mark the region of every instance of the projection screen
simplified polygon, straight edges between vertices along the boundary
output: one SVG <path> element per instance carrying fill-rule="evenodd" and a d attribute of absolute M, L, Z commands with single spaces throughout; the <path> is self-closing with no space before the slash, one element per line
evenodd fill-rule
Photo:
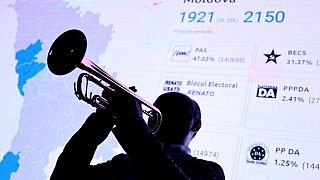
<path fill-rule="evenodd" d="M 81 126 L 90 113 L 96 110 L 74 96 L 73 83 L 82 70 L 76 70 L 64 76 L 56 76 L 49 71 L 47 65 L 47 54 L 52 43 L 60 34 L 70 29 L 79 29 L 85 33 L 88 43 L 86 55 L 107 72 L 127 86 L 135 86 L 138 94 L 152 103 L 160 94 L 171 91 L 181 92 L 196 100 L 202 109 L 202 128 L 190 146 L 192 156 L 220 163 L 225 172 L 226 179 L 320 179 L 320 73 L 320 35 L 320 1 L 282 0 L 278 1 L 256 0 L 129 0 L 2 0 L 0 4 L 1 41 L 0 48 L 1 69 L 0 154 L 0 179 L 49 179 L 58 156 L 69 139 Z M 103 162 L 124 151 L 112 135 L 99 147 L 91 164 Z"/>

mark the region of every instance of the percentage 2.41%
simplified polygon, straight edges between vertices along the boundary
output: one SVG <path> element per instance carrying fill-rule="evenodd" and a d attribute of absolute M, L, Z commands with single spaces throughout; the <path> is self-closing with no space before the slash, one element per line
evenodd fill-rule
<path fill-rule="evenodd" d="M 283 96 L 282 99 L 282 101 L 287 102 L 292 102 L 303 103 L 304 102 L 304 98 L 303 97 L 289 96 Z"/>

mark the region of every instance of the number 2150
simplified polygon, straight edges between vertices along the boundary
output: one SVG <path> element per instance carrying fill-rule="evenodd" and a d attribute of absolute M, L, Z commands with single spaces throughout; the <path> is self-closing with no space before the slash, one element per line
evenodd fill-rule
<path fill-rule="evenodd" d="M 246 17 L 243 22 L 248 23 L 254 23 L 252 22 L 260 23 L 263 21 L 265 21 L 267 23 L 271 23 L 273 22 L 280 23 L 284 22 L 285 18 L 285 12 L 283 11 L 269 11 L 265 12 L 259 11 L 258 12 L 246 11 L 244 14 Z"/>

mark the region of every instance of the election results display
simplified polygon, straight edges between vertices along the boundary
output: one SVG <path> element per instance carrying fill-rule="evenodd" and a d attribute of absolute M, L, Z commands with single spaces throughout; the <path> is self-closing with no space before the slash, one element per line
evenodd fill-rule
<path fill-rule="evenodd" d="M 86 56 L 126 86 L 135 86 L 139 95 L 152 102 L 161 94 L 174 91 L 184 93 L 197 101 L 202 109 L 202 128 L 190 145 L 191 155 L 219 163 L 223 168 L 227 179 L 320 179 L 320 83 L 320 14 L 318 1 L 285 0 L 281 1 L 217 0 L 144 0 L 140 1 L 128 0 L 107 1 L 51 0 L 47 1 L 35 0 L 5 0 L 0 3 L 1 43 L 0 47 L 1 71 L 0 152 L 0 179 L 49 179 L 58 157 L 68 140 L 81 126 L 86 118 L 94 109 L 74 96 L 73 84 L 82 70 L 77 70 L 65 76 L 55 76 L 48 69 L 46 60 L 48 51 L 54 40 L 62 33 L 70 29 L 78 29 L 84 32 L 88 41 Z M 103 162 L 124 151 L 114 137 L 110 136 L 97 150 L 92 165 Z"/>

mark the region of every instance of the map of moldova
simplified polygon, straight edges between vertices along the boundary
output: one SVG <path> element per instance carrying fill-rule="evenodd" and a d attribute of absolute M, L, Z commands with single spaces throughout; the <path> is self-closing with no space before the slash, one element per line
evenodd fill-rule
<path fill-rule="evenodd" d="M 17 73 L 17 88 L 20 94 L 23 98 L 23 104 L 20 110 L 19 127 L 12 141 L 11 146 L 3 157 L 0 157 L 0 179 L 3 180 L 23 180 L 27 179 L 40 180 L 49 178 L 51 172 L 46 172 L 44 168 L 55 164 L 55 160 L 49 163 L 49 157 L 51 153 L 64 146 L 67 141 L 70 137 L 83 122 L 86 117 L 92 110 L 80 103 L 73 94 L 73 83 L 76 78 L 76 73 L 63 77 L 58 77 L 52 74 L 46 67 L 47 54 L 51 45 L 58 35 L 70 29 L 78 29 L 82 31 L 86 34 L 88 41 L 95 48 L 90 48 L 89 53 L 92 59 L 98 61 L 101 54 L 105 52 L 108 44 L 111 40 L 112 28 L 112 24 L 105 26 L 99 23 L 99 15 L 90 11 L 80 14 L 79 7 L 73 7 L 68 3 L 61 0 L 52 0 L 48 1 L 36 0 L 16 0 L 15 3 L 8 6 L 16 11 L 18 24 L 14 46 L 15 50 L 15 59 L 10 60 L 18 62 L 11 69 Z M 103 154 L 114 153 L 110 150 L 105 150 Z"/>

